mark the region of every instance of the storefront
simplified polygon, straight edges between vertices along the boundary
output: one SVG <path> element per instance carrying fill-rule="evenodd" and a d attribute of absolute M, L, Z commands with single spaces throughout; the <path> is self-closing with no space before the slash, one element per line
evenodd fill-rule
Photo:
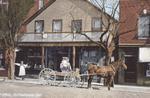
<path fill-rule="evenodd" d="M 100 48 L 96 47 L 91 47 L 85 46 L 87 47 L 82 47 L 76 46 L 75 49 L 71 46 L 55 46 L 53 47 L 20 47 L 20 51 L 16 53 L 18 54 L 17 55 L 16 62 L 20 63 L 18 62 L 24 61 L 24 63 L 28 63 L 30 67 L 31 68 L 27 69 L 30 73 L 37 73 L 43 68 L 50 68 L 57 71 L 60 71 L 60 64 L 62 60 L 63 57 L 68 57 L 71 65 L 72 69 L 76 68 L 80 68 L 90 62 L 95 63 L 99 63 L 99 65 L 102 57 L 103 57 L 104 53 Z"/>

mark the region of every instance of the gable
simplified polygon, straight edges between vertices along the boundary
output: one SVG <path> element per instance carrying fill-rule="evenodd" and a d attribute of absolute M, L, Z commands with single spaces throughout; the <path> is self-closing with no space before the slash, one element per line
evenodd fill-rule
<path fill-rule="evenodd" d="M 63 23 L 63 32 L 70 32 L 71 22 L 71 20 L 82 20 L 83 31 L 91 31 L 91 18 L 94 17 L 101 17 L 101 14 L 99 10 L 93 6 L 92 5 L 92 4 L 84 0 L 57 0 L 54 2 L 49 6 L 45 9 L 38 15 L 27 24 L 27 32 L 34 32 L 34 25 L 36 20 L 44 20 L 44 31 L 47 32 L 52 32 L 52 23 L 53 19 L 61 19 Z"/>
<path fill-rule="evenodd" d="M 44 14 L 48 11 L 47 10 L 49 11 L 49 9 L 51 9 L 55 11 L 51 11 L 50 10 L 49 14 L 53 14 L 57 13 L 57 15 L 61 15 L 59 13 L 63 11 L 64 13 L 64 11 L 68 11 L 68 12 L 72 10 L 73 13 L 73 9 L 75 11 L 74 9 L 78 8 L 87 14 L 93 16 L 97 15 L 101 16 L 99 15 L 100 13 L 100 9 L 99 9 L 95 6 L 86 0 L 50 0 L 50 2 L 40 10 L 38 11 L 33 15 L 27 19 L 24 23 L 27 24 L 29 23 L 39 16 L 44 15 L 46 15 Z"/>

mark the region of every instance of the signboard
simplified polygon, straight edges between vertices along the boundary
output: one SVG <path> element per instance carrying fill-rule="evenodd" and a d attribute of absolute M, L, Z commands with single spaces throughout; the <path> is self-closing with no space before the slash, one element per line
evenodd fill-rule
<path fill-rule="evenodd" d="M 150 47 L 142 47 L 140 48 L 139 49 L 139 62 L 150 62 Z"/>

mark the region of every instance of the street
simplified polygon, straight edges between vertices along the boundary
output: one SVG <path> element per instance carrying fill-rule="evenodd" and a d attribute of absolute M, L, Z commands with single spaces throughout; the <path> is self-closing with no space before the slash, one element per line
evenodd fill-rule
<path fill-rule="evenodd" d="M 93 87 L 95 86 L 95 88 L 93 89 L 88 89 L 84 87 L 82 88 L 76 88 L 70 87 L 56 86 L 42 85 L 35 82 L 31 83 L 29 83 L 29 80 L 27 83 L 23 82 L 6 82 L 0 81 L 0 98 L 150 98 L 150 87 L 129 86 L 119 85 L 114 85 L 116 86 L 109 91 L 108 92 L 107 87 L 101 86 L 99 86 L 92 85 Z"/>

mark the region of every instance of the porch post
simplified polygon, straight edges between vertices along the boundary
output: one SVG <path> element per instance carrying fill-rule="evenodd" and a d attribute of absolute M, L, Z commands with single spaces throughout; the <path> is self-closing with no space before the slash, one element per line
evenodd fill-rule
<path fill-rule="evenodd" d="M 45 67 L 44 64 L 45 66 L 44 62 L 44 57 L 45 59 L 44 54 L 45 50 L 44 52 L 44 46 L 42 46 L 42 57 L 41 61 L 42 67 Z"/>
<path fill-rule="evenodd" d="M 77 47 L 73 46 L 73 71 L 75 69 L 75 65 L 76 57 L 76 48 Z"/>

